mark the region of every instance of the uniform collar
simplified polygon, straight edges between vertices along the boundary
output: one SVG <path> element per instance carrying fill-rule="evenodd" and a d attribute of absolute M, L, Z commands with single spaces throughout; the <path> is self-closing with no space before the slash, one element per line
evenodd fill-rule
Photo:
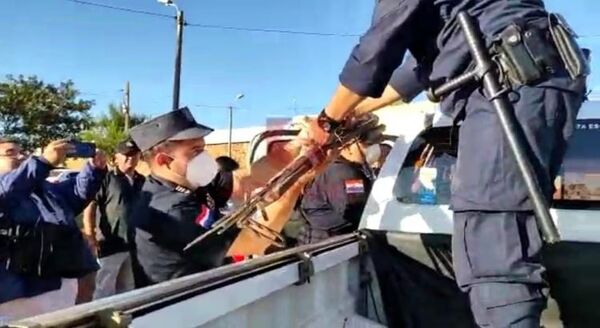
<path fill-rule="evenodd" d="M 193 193 L 193 191 L 187 188 L 157 176 L 151 173 L 150 178 L 156 181 L 174 191 L 185 194 L 189 194 Z"/>

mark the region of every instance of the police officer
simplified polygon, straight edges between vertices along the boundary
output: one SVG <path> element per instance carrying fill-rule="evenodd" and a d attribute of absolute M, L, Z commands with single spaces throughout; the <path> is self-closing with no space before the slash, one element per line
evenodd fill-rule
<path fill-rule="evenodd" d="M 552 194 L 552 182 L 558 170 L 579 109 L 584 98 L 585 84 L 581 74 L 571 74 L 566 68 L 569 59 L 557 52 L 566 45 L 557 46 L 548 32 L 550 19 L 541 0 L 500 1 L 496 0 L 469 1 L 381 0 L 377 4 L 372 25 L 352 52 L 340 76 L 340 83 L 330 102 L 319 116 L 312 131 L 322 143 L 329 133 L 367 97 L 377 98 L 381 96 L 395 69 L 399 67 L 408 50 L 415 59 L 414 65 L 407 64 L 398 70 L 407 74 L 405 87 L 388 88 L 387 101 L 401 98 L 403 91 L 438 85 L 465 72 L 471 63 L 469 49 L 458 23 L 457 13 L 464 10 L 477 19 L 488 45 L 503 35 L 514 34 L 515 44 L 506 44 L 505 52 L 513 46 L 528 50 L 519 53 L 527 54 L 514 62 L 521 69 L 530 63 L 546 63 L 548 67 L 526 66 L 540 74 L 537 80 L 522 79 L 514 67 L 502 66 L 508 77 L 502 82 L 513 89 L 512 99 L 516 116 L 535 155 L 538 178 L 548 199 Z M 524 182 L 502 131 L 494 108 L 476 84 L 453 93 L 442 101 L 441 110 L 457 118 L 464 114 L 459 134 L 458 161 L 453 181 L 451 206 L 454 212 L 453 255 L 457 281 L 462 290 L 468 293 L 476 323 L 484 327 L 538 327 L 545 300 L 542 293 L 544 268 L 539 260 L 542 243 Z M 530 58 L 530 50 L 536 50 L 535 58 Z"/>
<path fill-rule="evenodd" d="M 358 227 L 359 221 L 373 183 L 374 174 L 371 165 L 379 159 L 380 151 L 377 141 L 360 140 L 341 150 L 339 157 L 332 163 L 306 188 L 299 207 L 300 213 L 305 220 L 305 224 L 299 229 L 298 244 L 316 243 L 333 236 L 355 231 Z"/>
<path fill-rule="evenodd" d="M 136 254 L 146 279 L 141 285 L 157 283 L 185 275 L 210 269 L 225 263 L 225 255 L 237 232 L 233 231 L 209 240 L 184 253 L 183 249 L 190 242 L 209 229 L 216 219 L 215 197 L 221 203 L 231 196 L 239 198 L 251 191 L 254 186 L 261 186 L 298 154 L 298 146 L 291 144 L 286 147 L 286 151 L 279 156 L 261 159 L 250 168 L 252 177 L 224 170 L 219 171 L 219 167 L 215 160 L 205 151 L 204 137 L 214 130 L 196 122 L 187 107 L 157 117 L 130 129 L 131 137 L 142 151 L 151 171 L 142 189 L 142 193 L 133 213 L 132 222 L 135 227 L 135 240 Z"/>
<path fill-rule="evenodd" d="M 0 142 L 0 222 L 0 320 L 14 320 L 47 312 L 74 305 L 75 297 L 75 290 L 69 295 L 61 292 L 61 278 L 78 278 L 99 268 L 83 239 L 74 218 L 80 214 L 97 191 L 106 171 L 106 159 L 99 151 L 96 157 L 90 160 L 76 177 L 55 183 L 45 181 L 50 171 L 65 160 L 66 154 L 74 150 L 72 144 L 65 140 L 55 141 L 46 146 L 41 156 L 33 156 L 24 160 L 18 144 L 5 140 Z"/>

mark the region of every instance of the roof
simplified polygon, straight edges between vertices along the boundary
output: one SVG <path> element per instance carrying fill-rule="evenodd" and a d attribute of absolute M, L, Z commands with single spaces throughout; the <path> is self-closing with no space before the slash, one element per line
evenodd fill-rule
<path fill-rule="evenodd" d="M 236 128 L 232 130 L 232 143 L 243 143 L 250 142 L 254 136 L 265 131 L 267 127 L 261 126 L 253 126 L 255 127 Z M 229 129 L 216 129 L 205 138 L 206 144 L 210 145 L 213 144 L 221 144 L 228 143 L 229 139 Z"/>

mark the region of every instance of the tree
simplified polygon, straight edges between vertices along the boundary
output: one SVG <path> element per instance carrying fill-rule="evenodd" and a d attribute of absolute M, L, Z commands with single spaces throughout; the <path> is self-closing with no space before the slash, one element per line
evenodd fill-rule
<path fill-rule="evenodd" d="M 32 150 L 38 147 L 42 147 L 53 140 L 64 138 L 73 137 L 90 125 L 89 111 L 94 101 L 79 99 L 79 92 L 72 81 L 68 80 L 57 85 L 45 83 L 35 76 L 25 77 L 21 75 L 17 77 L 8 74 L 6 81 L 0 82 L 0 132 L 2 136 L 16 140 L 26 149 Z"/>
<path fill-rule="evenodd" d="M 128 137 L 128 133 L 125 132 L 125 116 L 118 106 L 114 104 L 110 104 L 108 108 L 108 112 L 95 119 L 90 129 L 80 132 L 81 139 L 90 142 L 94 142 L 98 148 L 104 151 L 111 159 L 113 154 L 114 155 L 117 144 Z M 130 126 L 134 126 L 143 122 L 146 118 L 145 116 L 133 114 L 130 118 Z"/>

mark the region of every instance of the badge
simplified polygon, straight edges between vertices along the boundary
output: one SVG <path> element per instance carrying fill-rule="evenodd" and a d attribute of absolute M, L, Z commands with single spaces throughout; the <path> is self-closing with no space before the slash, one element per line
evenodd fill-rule
<path fill-rule="evenodd" d="M 363 181 L 360 179 L 353 179 L 351 180 L 345 180 L 345 189 L 347 194 L 353 194 L 364 193 L 365 190 Z"/>

